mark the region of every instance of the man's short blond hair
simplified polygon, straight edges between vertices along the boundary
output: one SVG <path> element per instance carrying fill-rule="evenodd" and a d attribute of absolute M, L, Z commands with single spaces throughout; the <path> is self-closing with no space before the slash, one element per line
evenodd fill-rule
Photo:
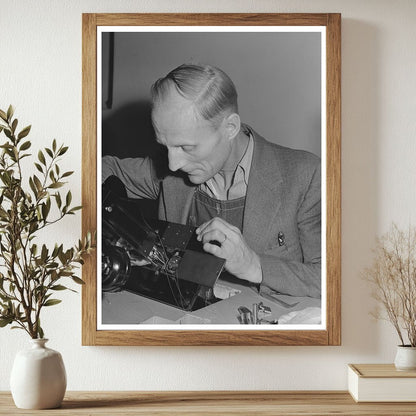
<path fill-rule="evenodd" d="M 229 76 L 222 70 L 214 66 L 198 64 L 183 64 L 169 72 L 166 76 L 159 79 L 152 85 L 151 90 L 153 105 L 163 102 L 163 100 L 171 90 L 172 86 L 182 96 L 194 104 L 197 115 L 207 120 L 214 122 L 219 118 L 230 113 L 238 113 L 237 94 L 235 86 Z"/>

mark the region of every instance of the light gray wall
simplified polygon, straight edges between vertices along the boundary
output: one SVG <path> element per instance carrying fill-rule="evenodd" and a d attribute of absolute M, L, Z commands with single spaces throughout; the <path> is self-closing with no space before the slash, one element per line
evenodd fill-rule
<path fill-rule="evenodd" d="M 13 102 L 21 125 L 32 124 L 33 151 L 50 144 L 54 137 L 71 146 L 60 168 L 76 171 L 69 181 L 76 206 L 81 199 L 81 123 L 82 105 L 81 70 L 81 13 L 86 12 L 209 12 L 310 13 L 334 11 L 342 13 L 342 347 L 81 347 L 81 296 L 70 292 L 59 294 L 64 303 L 44 310 L 43 323 L 50 347 L 61 351 L 67 370 L 69 390 L 292 390 L 347 389 L 347 363 L 387 363 L 393 361 L 398 340 L 390 324 L 375 320 L 369 314 L 374 308 L 368 285 L 360 277 L 361 270 L 370 264 L 375 237 L 386 231 L 393 220 L 403 227 L 416 222 L 415 116 L 416 112 L 416 50 L 413 46 L 416 38 L 416 2 L 412 0 L 234 0 L 153 0 L 78 0 L 66 1 L 44 0 L 0 0 L 1 65 L 0 70 L 0 109 Z M 17 330 L 0 327 L 0 390 L 9 390 L 9 376 L 15 352 L 28 346 L 28 336 Z M 81 215 L 76 215 L 41 236 L 49 245 L 57 241 L 66 245 L 76 242 L 81 230 Z"/>
<path fill-rule="evenodd" d="M 149 88 L 154 81 L 182 63 L 193 61 L 207 63 L 221 68 L 229 75 L 235 84 L 239 95 L 239 107 L 242 120 L 271 141 L 290 147 L 304 149 L 320 155 L 321 137 L 321 33 L 315 33 L 164 33 L 125 33 L 117 32 L 115 36 L 114 71 L 114 104 L 112 109 L 103 112 L 105 139 L 118 144 L 116 149 L 108 143 L 103 146 L 106 153 L 116 152 L 125 156 L 132 155 L 143 137 L 152 133 L 148 123 L 149 111 Z M 105 56 L 108 49 L 108 34 L 104 34 L 103 51 Z M 103 59 L 103 74 L 106 74 L 106 60 Z M 125 137 L 133 137 L 134 146 Z M 103 77 L 104 91 L 108 81 Z"/>

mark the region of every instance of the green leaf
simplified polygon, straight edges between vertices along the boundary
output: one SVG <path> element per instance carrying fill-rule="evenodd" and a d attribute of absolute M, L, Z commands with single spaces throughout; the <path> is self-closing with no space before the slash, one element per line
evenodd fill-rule
<path fill-rule="evenodd" d="M 57 254 L 58 254 L 58 250 L 59 248 L 57 243 L 56 242 L 52 253 L 52 255 L 51 253 L 52 258 L 56 258 Z"/>
<path fill-rule="evenodd" d="M 23 143 L 20 147 L 20 151 L 24 151 L 30 148 L 31 146 L 31 142 L 29 141 L 27 141 Z"/>
<path fill-rule="evenodd" d="M 36 163 L 34 163 L 38 171 L 40 171 L 43 175 L 43 170 L 42 166 L 38 163 L 34 162 Z"/>
<path fill-rule="evenodd" d="M 47 148 L 45 148 L 46 153 L 52 158 L 53 158 L 53 151 L 52 153 L 51 149 Z"/>
<path fill-rule="evenodd" d="M 72 208 L 71 208 L 70 212 L 72 213 L 81 209 L 82 209 L 82 206 L 76 206 Z"/>
<path fill-rule="evenodd" d="M 19 140 L 27 136 L 29 133 L 31 129 L 31 126 L 30 125 L 28 126 L 21 130 L 22 131 L 18 134 L 18 138 Z"/>
<path fill-rule="evenodd" d="M 69 147 L 62 147 L 59 152 L 58 156 L 61 156 L 67 152 L 68 148 Z"/>
<path fill-rule="evenodd" d="M 59 193 L 57 193 L 54 195 L 55 197 L 58 208 L 61 208 L 62 204 L 62 202 L 61 197 Z"/>
<path fill-rule="evenodd" d="M 41 199 L 47 196 L 48 194 L 46 191 L 42 190 L 39 194 L 39 199 Z"/>
<path fill-rule="evenodd" d="M 40 339 L 44 338 L 44 332 L 40 325 L 38 325 L 38 334 L 39 338 L 42 338 Z"/>
<path fill-rule="evenodd" d="M 64 184 L 63 182 L 55 182 L 48 186 L 48 188 L 54 189 L 59 188 L 65 185 Z"/>
<path fill-rule="evenodd" d="M 29 183 L 30 187 L 36 198 L 38 193 L 37 189 L 35 185 L 32 177 L 29 178 Z"/>
<path fill-rule="evenodd" d="M 0 318 L 0 327 L 4 327 L 8 325 L 12 322 L 13 322 L 13 318 L 12 317 L 8 317 L 6 318 Z"/>
<path fill-rule="evenodd" d="M 65 290 L 69 289 L 65 286 L 61 285 L 55 285 L 53 286 L 49 289 L 59 291 Z"/>
<path fill-rule="evenodd" d="M 56 139 L 53 139 L 52 148 L 54 153 L 55 151 L 56 153 L 56 148 L 57 144 L 56 143 Z"/>
<path fill-rule="evenodd" d="M 41 163 L 46 166 L 46 161 L 43 153 L 40 149 L 38 153 L 38 158 Z"/>
<path fill-rule="evenodd" d="M 38 177 L 35 175 L 33 175 L 34 184 L 35 184 L 38 191 L 39 193 L 42 189 L 42 184 Z"/>
<path fill-rule="evenodd" d="M 68 191 L 67 195 L 66 196 L 66 205 L 67 207 L 71 204 L 72 200 L 72 196 L 71 191 Z"/>
<path fill-rule="evenodd" d="M 73 171 L 67 171 L 69 172 L 66 172 L 60 177 L 63 178 L 67 177 L 73 174 L 75 172 Z"/>
<path fill-rule="evenodd" d="M 13 118 L 14 110 L 14 109 L 12 105 L 10 105 L 7 111 L 7 121 L 9 121 L 10 123 L 12 116 Z"/>
<path fill-rule="evenodd" d="M 0 110 L 0 118 L 6 122 L 7 122 L 7 114 L 2 110 Z"/>
<path fill-rule="evenodd" d="M 47 306 L 51 306 L 56 305 L 62 302 L 62 300 L 56 299 L 49 299 L 42 305 L 46 307 Z"/>
<path fill-rule="evenodd" d="M 37 231 L 39 227 L 39 224 L 36 222 L 32 222 L 29 227 L 29 231 L 32 235 L 35 231 Z"/>
<path fill-rule="evenodd" d="M 67 259 L 65 253 L 63 251 L 59 251 L 58 253 L 58 257 L 61 263 L 64 264 L 65 264 Z"/>
<path fill-rule="evenodd" d="M 44 263 L 45 262 L 48 255 L 48 250 L 45 244 L 42 245 L 41 256 L 41 261 Z"/>
<path fill-rule="evenodd" d="M 14 133 L 17 127 L 18 123 L 18 119 L 14 119 L 16 120 L 13 120 L 12 124 L 11 128 L 12 126 L 12 132 Z"/>
<path fill-rule="evenodd" d="M 50 204 L 45 203 L 41 205 L 42 213 L 42 218 L 46 221 L 47 218 L 50 211 Z"/>
<path fill-rule="evenodd" d="M 36 256 L 37 252 L 37 248 L 38 248 L 36 244 L 33 244 L 30 249 L 31 251 L 33 256 Z"/>
<path fill-rule="evenodd" d="M 85 283 L 83 280 L 76 276 L 72 276 L 71 279 L 76 283 L 82 285 L 86 284 Z"/>
<path fill-rule="evenodd" d="M 61 254 L 62 254 L 63 250 L 63 245 L 62 243 L 59 247 L 55 246 L 54 252 L 54 256 L 53 257 L 55 258 Z"/>
<path fill-rule="evenodd" d="M 5 128 L 4 130 L 4 134 L 5 134 L 7 138 L 12 139 L 13 136 L 12 135 L 11 131 L 9 129 Z"/>

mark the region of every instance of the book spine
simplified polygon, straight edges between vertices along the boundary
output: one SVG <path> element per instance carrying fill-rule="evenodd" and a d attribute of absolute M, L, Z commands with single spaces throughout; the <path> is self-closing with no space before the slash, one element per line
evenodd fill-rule
<path fill-rule="evenodd" d="M 358 389 L 359 377 L 351 367 L 348 367 L 348 388 L 351 395 L 356 402 L 360 401 L 359 400 L 358 393 Z"/>

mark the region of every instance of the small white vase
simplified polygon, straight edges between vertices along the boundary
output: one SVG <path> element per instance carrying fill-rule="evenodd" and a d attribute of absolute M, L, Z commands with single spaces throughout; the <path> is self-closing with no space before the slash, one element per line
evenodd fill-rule
<path fill-rule="evenodd" d="M 400 371 L 416 371 L 416 347 L 408 346 L 398 346 L 396 356 L 394 362 L 396 369 Z"/>
<path fill-rule="evenodd" d="M 31 339 L 31 348 L 17 353 L 15 359 L 12 369 L 10 381 L 11 392 L 16 406 L 23 409 L 47 409 L 59 407 L 61 405 L 66 389 L 66 373 L 63 361 L 60 353 L 45 346 L 47 339 Z"/>

